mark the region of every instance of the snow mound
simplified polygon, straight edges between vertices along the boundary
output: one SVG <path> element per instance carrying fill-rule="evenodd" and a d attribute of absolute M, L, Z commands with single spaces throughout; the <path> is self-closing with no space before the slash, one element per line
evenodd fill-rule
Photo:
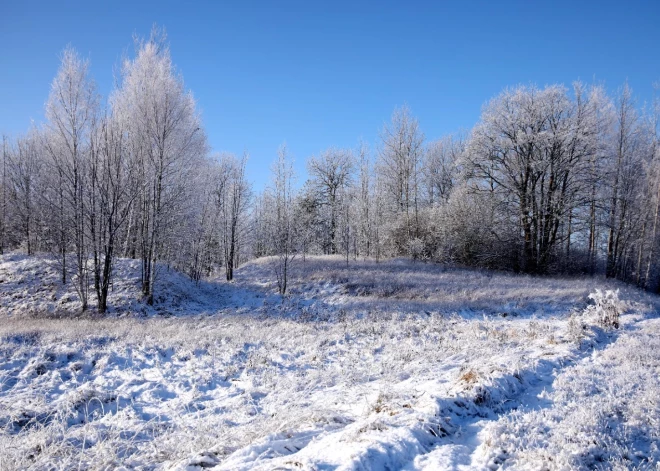
<path fill-rule="evenodd" d="M 51 257 L 42 255 L 29 257 L 21 254 L 8 254 L 0 257 L 0 314 L 15 316 L 62 317 L 80 316 L 81 312 L 81 300 L 74 283 L 69 279 L 65 285 L 61 281 L 61 276 L 57 261 Z M 140 261 L 128 259 L 117 259 L 114 267 L 112 284 L 109 295 L 108 314 L 166 315 L 199 313 L 210 313 L 223 304 L 221 288 L 215 284 L 206 282 L 195 283 L 188 277 L 163 265 L 158 267 L 154 306 L 146 306 L 141 291 L 141 278 Z M 93 315 L 96 298 L 94 290 L 90 286 L 89 301 L 90 309 L 89 313 Z"/>

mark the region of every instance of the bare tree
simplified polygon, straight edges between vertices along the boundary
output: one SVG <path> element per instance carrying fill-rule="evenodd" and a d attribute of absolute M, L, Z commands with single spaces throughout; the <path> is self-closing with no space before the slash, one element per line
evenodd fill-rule
<path fill-rule="evenodd" d="M 371 163 L 369 157 L 369 150 L 363 142 L 359 147 L 358 152 L 358 196 L 357 200 L 358 208 L 358 235 L 359 239 L 358 246 L 358 250 L 366 257 L 370 257 L 372 252 L 373 222 L 373 195 L 372 172 Z"/>
<path fill-rule="evenodd" d="M 5 150 L 6 165 L 8 172 L 8 181 L 11 185 L 10 195 L 14 210 L 14 219 L 22 236 L 28 256 L 34 253 L 37 222 L 37 210 L 38 175 L 40 171 L 41 163 L 39 156 L 39 140 L 36 129 L 32 129 L 28 135 L 17 140 L 15 148 L 12 152 Z M 3 207 L 3 217 L 5 210 Z M 3 184 L 3 192 L 5 191 Z"/>
<path fill-rule="evenodd" d="M 448 200 L 456 181 L 458 174 L 458 164 L 465 149 L 465 140 L 460 136 L 448 136 L 430 143 L 425 153 L 423 165 L 424 179 L 424 184 L 426 191 L 426 201 L 431 205 L 438 203 L 442 203 Z"/>
<path fill-rule="evenodd" d="M 0 254 L 3 254 L 7 245 L 6 240 L 7 232 L 7 162 L 8 156 L 7 143 L 7 139 L 5 135 L 3 135 L 3 145 L 2 178 L 2 192 L 0 204 L 0 209 L 1 213 L 0 218 Z"/>
<path fill-rule="evenodd" d="M 96 193 L 94 209 L 99 213 L 91 215 L 90 222 L 97 237 L 95 237 L 95 253 L 99 253 L 101 257 L 95 257 L 95 272 L 98 313 L 105 313 L 107 309 L 108 294 L 112 276 L 113 263 L 121 231 L 129 215 L 138 192 L 134 181 L 136 165 L 126 146 L 127 134 L 122 121 L 111 114 L 101 120 L 98 131 L 98 147 L 95 152 L 98 157 L 96 165 L 92 166 L 91 181 Z"/>
<path fill-rule="evenodd" d="M 651 277 L 652 263 L 654 259 L 656 250 L 658 234 L 658 223 L 660 216 L 660 139 L 659 135 L 660 115 L 660 99 L 654 94 L 651 124 L 650 128 L 652 132 L 651 153 L 651 158 L 647 172 L 649 176 L 649 183 L 651 196 L 651 200 L 654 201 L 653 207 L 652 226 L 650 241 L 650 245 L 647 256 L 646 268 L 643 285 L 644 289 L 648 289 Z M 660 90 L 660 82 L 653 85 L 656 94 Z M 656 291 L 660 292 L 660 283 Z"/>
<path fill-rule="evenodd" d="M 294 233 L 293 181 L 294 177 L 293 167 L 287 153 L 286 146 L 282 145 L 278 151 L 278 157 L 273 167 L 273 185 L 272 190 L 275 209 L 272 232 L 275 248 L 275 254 L 277 258 L 275 269 L 279 294 L 284 295 L 287 291 L 291 265 L 296 255 Z"/>
<path fill-rule="evenodd" d="M 60 223 L 62 235 L 61 245 L 63 280 L 66 280 L 66 227 L 72 227 L 75 252 L 76 274 L 76 286 L 82 305 L 82 311 L 86 310 L 88 303 L 88 269 L 87 265 L 88 245 L 85 228 L 85 201 L 84 194 L 87 183 L 85 179 L 85 165 L 90 149 L 90 131 L 98 111 L 98 99 L 94 85 L 88 75 L 89 63 L 79 58 L 78 54 L 71 48 L 66 48 L 62 55 L 60 68 L 52 83 L 51 90 L 46 106 L 46 116 L 48 120 L 48 133 L 45 141 L 55 172 L 59 175 L 60 211 Z"/>
<path fill-rule="evenodd" d="M 185 178 L 206 152 L 206 140 L 192 95 L 185 91 L 183 81 L 175 72 L 164 32 L 154 29 L 149 40 L 138 42 L 136 58 L 124 64 L 121 88 L 117 91 L 116 103 L 121 112 L 131 124 L 130 133 L 133 151 L 140 163 L 142 177 L 141 220 L 141 246 L 143 274 L 142 289 L 148 304 L 153 304 L 157 265 L 160 256 L 165 250 L 166 232 L 170 226 L 166 224 L 166 219 L 172 215 L 185 192 Z"/>
<path fill-rule="evenodd" d="M 626 83 L 621 90 L 618 98 L 616 114 L 616 132 L 614 146 L 614 157 L 611 186 L 611 199 L 609 210 L 606 277 L 615 277 L 621 269 L 621 258 L 625 250 L 626 228 L 634 184 L 634 154 L 637 142 L 636 138 L 638 119 L 630 87 Z"/>
<path fill-rule="evenodd" d="M 218 227 L 217 193 L 218 181 L 222 179 L 223 175 L 220 165 L 215 157 L 210 157 L 200 166 L 194 179 L 194 183 L 198 190 L 194 195 L 189 236 L 186 240 L 182 240 L 179 256 L 183 255 L 186 271 L 193 280 L 198 281 L 205 275 L 210 275 L 217 264 L 219 250 Z"/>
<path fill-rule="evenodd" d="M 545 272 L 555 252 L 556 244 L 570 236 L 570 231 L 559 232 L 560 228 L 571 216 L 583 193 L 590 158 L 594 152 L 592 136 L 597 131 L 591 110 L 578 90 L 576 101 L 571 101 L 563 87 L 552 86 L 542 90 L 525 86 L 507 91 L 491 102 L 484 112 L 481 122 L 473 132 L 468 151 L 468 158 L 474 191 L 489 191 L 500 198 L 502 208 L 509 212 L 511 218 L 517 217 L 522 238 L 520 268 L 527 272 Z"/>
<path fill-rule="evenodd" d="M 316 157 L 311 157 L 308 163 L 308 170 L 312 178 L 312 185 L 318 193 L 318 202 L 327 209 L 329 213 L 327 222 L 329 239 L 329 254 L 338 254 L 338 220 L 340 216 L 340 196 L 345 193 L 346 188 L 350 185 L 354 166 L 352 152 L 348 150 L 328 149 Z"/>
<path fill-rule="evenodd" d="M 403 217 L 404 223 L 405 240 L 398 241 L 399 250 L 403 251 L 407 250 L 409 241 L 419 236 L 419 206 L 420 174 L 422 165 L 424 134 L 419 129 L 418 121 L 412 116 L 408 106 L 395 109 L 390 124 L 385 126 L 381 133 L 381 145 L 379 153 L 378 171 L 380 175 L 382 184 L 392 206 L 391 210 L 396 214 Z"/>
<path fill-rule="evenodd" d="M 247 213 L 251 191 L 245 176 L 245 171 L 248 155 L 244 154 L 240 160 L 232 155 L 226 156 L 223 163 L 226 172 L 226 176 L 216 190 L 216 195 L 220 212 L 220 229 L 224 254 L 225 273 L 227 281 L 232 281 L 234 274 L 234 269 L 238 262 L 238 255 L 244 219 Z"/>

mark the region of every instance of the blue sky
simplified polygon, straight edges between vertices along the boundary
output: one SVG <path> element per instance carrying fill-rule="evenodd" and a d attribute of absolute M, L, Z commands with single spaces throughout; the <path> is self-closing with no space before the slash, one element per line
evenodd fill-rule
<path fill-rule="evenodd" d="M 249 176 L 259 190 L 269 179 L 269 169 L 279 145 L 286 141 L 302 181 L 306 158 L 330 146 L 353 147 L 362 139 L 376 149 L 379 131 L 396 106 L 408 103 L 429 140 L 476 124 L 483 104 L 507 86 L 534 83 L 540 86 L 553 83 L 569 83 L 576 79 L 604 83 L 612 92 L 628 79 L 640 103 L 651 98 L 652 83 L 660 79 L 660 1 L 580 2 L 495 1 L 411 2 L 247 2 L 131 2 L 125 1 L 47 2 L 0 0 L 0 132 L 14 135 L 26 131 L 32 120 L 43 122 L 43 106 L 63 48 L 69 43 L 92 62 L 92 75 L 105 97 L 113 87 L 113 71 L 123 54 L 132 54 L 132 34 L 146 36 L 155 22 L 167 30 L 174 62 L 197 99 L 213 150 L 250 153 Z"/>

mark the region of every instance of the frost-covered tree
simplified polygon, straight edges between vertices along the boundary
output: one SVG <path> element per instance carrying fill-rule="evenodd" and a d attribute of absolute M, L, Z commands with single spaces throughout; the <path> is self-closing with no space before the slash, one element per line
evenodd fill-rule
<path fill-rule="evenodd" d="M 137 163 L 127 146 L 128 134 L 125 127 L 126 123 L 110 112 L 105 115 L 100 121 L 93 140 L 96 145 L 93 153 L 94 158 L 90 166 L 90 184 L 94 193 L 90 205 L 90 230 L 94 253 L 94 277 L 98 311 L 103 314 L 107 310 L 108 295 L 112 277 L 113 263 L 119 248 L 120 237 L 138 194 L 138 185 L 136 185 Z"/>
<path fill-rule="evenodd" d="M 215 195 L 220 215 L 219 220 L 221 239 L 223 250 L 225 273 L 227 281 L 232 281 L 235 267 L 238 265 L 240 249 L 245 238 L 247 212 L 249 208 L 251 193 L 251 188 L 245 177 L 245 170 L 248 157 L 245 153 L 239 160 L 233 155 L 226 155 L 222 162 L 223 174 L 216 185 Z"/>
<path fill-rule="evenodd" d="M 351 183 L 354 166 L 354 156 L 350 150 L 335 149 L 331 148 L 323 152 L 318 156 L 311 157 L 308 161 L 308 170 L 311 177 L 310 186 L 315 189 L 317 196 L 316 200 L 324 214 L 324 222 L 328 236 L 326 253 L 334 254 L 338 253 L 338 221 L 342 213 L 342 195 L 346 194 L 347 189 Z"/>
<path fill-rule="evenodd" d="M 650 158 L 646 170 L 648 186 L 648 192 L 650 204 L 650 226 L 649 243 L 645 261 L 646 265 L 643 278 L 641 280 L 641 285 L 646 289 L 651 288 L 651 279 L 654 274 L 653 269 L 656 263 L 658 248 L 658 234 L 660 214 L 660 100 L 655 94 L 652 106 L 652 112 L 649 124 L 650 138 L 650 144 L 648 151 Z M 660 91 L 660 83 L 656 83 L 654 87 L 656 92 Z M 660 282 L 654 291 L 660 292 Z"/>
<path fill-rule="evenodd" d="M 467 150 L 467 159 L 473 191 L 489 192 L 500 201 L 500 207 L 512 221 L 517 219 L 520 231 L 519 252 L 513 256 L 521 270 L 532 273 L 546 271 L 562 238 L 568 235 L 559 230 L 579 204 L 588 177 L 589 161 L 595 151 L 592 137 L 598 130 L 591 108 L 580 100 L 570 100 L 565 87 L 551 86 L 544 89 L 532 87 L 519 87 L 505 92 L 490 102 L 484 111 L 481 121 L 473 131 Z"/>
<path fill-rule="evenodd" d="M 401 234 L 395 237 L 396 250 L 401 253 L 406 253 L 409 241 L 419 236 L 420 174 L 422 168 L 424 136 L 419 127 L 417 119 L 413 117 L 409 108 L 405 106 L 395 110 L 391 118 L 391 122 L 384 127 L 381 133 L 378 164 L 377 168 L 387 204 L 392 218 L 398 218 L 398 230 Z"/>
<path fill-rule="evenodd" d="M 622 260 L 626 250 L 627 240 L 630 236 L 632 206 L 636 193 L 640 162 L 636 155 L 639 149 L 640 142 L 638 113 L 635 108 L 630 87 L 626 83 L 621 90 L 617 99 L 615 132 L 612 145 L 613 161 L 609 210 L 606 275 L 613 278 L 622 272 Z"/>
<path fill-rule="evenodd" d="M 6 217 L 7 205 L 7 197 L 10 202 L 13 210 L 11 216 L 12 221 L 16 231 L 20 234 L 16 239 L 23 242 L 28 255 L 33 255 L 37 242 L 37 235 L 39 223 L 39 211 L 38 207 L 39 193 L 39 179 L 42 162 L 40 158 L 41 144 L 37 129 L 33 128 L 26 136 L 18 138 L 13 149 L 5 148 L 4 176 L 3 195 L 4 200 L 3 215 L 3 228 L 8 221 Z"/>
<path fill-rule="evenodd" d="M 451 136 L 451 135 L 430 143 L 424 155 L 423 164 L 423 178 L 426 195 L 425 201 L 431 205 L 443 203 L 447 201 L 456 183 L 459 171 L 458 166 L 465 148 L 465 140 L 460 136 Z"/>
<path fill-rule="evenodd" d="M 357 221 L 357 251 L 365 257 L 369 257 L 372 255 L 374 223 L 373 196 L 373 184 L 372 167 L 370 159 L 369 150 L 365 143 L 361 143 L 358 149 L 358 157 L 357 161 L 358 169 L 357 196 L 355 200 L 357 207 L 356 211 L 358 220 Z"/>
<path fill-rule="evenodd" d="M 8 144 L 7 138 L 4 134 L 2 140 L 2 163 L 0 197 L 0 254 L 4 254 L 7 246 L 7 233 L 8 235 L 7 224 L 8 219 L 7 216 L 8 211 L 7 198 L 7 185 L 8 187 L 7 176 Z"/>
<path fill-rule="evenodd" d="M 89 187 L 86 168 L 91 150 L 90 135 L 98 114 L 98 98 L 93 81 L 89 78 L 89 62 L 81 59 L 73 48 L 66 48 L 62 55 L 60 68 L 52 83 L 50 94 L 46 106 L 47 130 L 44 142 L 50 158 L 50 166 L 57 177 L 57 192 L 59 201 L 54 201 L 60 224 L 59 251 L 61 255 L 62 279 L 66 280 L 66 255 L 68 239 L 72 240 L 75 252 L 76 288 L 80 297 L 83 311 L 88 307 L 88 253 L 89 245 L 86 228 L 86 193 Z"/>
<path fill-rule="evenodd" d="M 291 265 L 296 255 L 294 208 L 294 198 L 293 181 L 295 177 L 292 164 L 288 155 L 286 146 L 282 145 L 278 151 L 278 156 L 272 168 L 273 178 L 271 192 L 274 205 L 270 232 L 274 245 L 274 252 L 276 256 L 275 269 L 276 278 L 279 292 L 284 295 L 287 291 Z"/>
<path fill-rule="evenodd" d="M 181 208 L 181 203 L 190 189 L 185 185 L 195 166 L 200 164 L 206 152 L 206 139 L 192 94 L 185 89 L 182 78 L 177 74 L 172 62 L 164 33 L 156 28 L 148 40 L 138 42 L 135 58 L 124 63 L 121 84 L 115 98 L 116 110 L 131 124 L 128 129 L 131 149 L 139 163 L 141 176 L 141 186 L 139 232 L 139 242 L 142 261 L 142 290 L 149 304 L 153 303 L 158 259 L 166 252 L 167 241 L 171 240 L 176 224 L 168 224 Z"/>

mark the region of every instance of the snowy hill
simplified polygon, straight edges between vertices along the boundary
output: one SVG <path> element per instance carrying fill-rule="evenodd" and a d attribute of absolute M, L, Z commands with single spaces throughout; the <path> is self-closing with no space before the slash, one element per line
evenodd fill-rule
<path fill-rule="evenodd" d="M 213 283 L 204 282 L 194 283 L 187 276 L 165 266 L 160 266 L 157 275 L 157 288 L 153 307 L 144 304 L 140 288 L 141 273 L 139 260 L 125 259 L 117 259 L 114 268 L 114 274 L 109 297 L 109 315 L 161 315 L 213 313 L 222 306 L 223 294 L 222 287 Z M 59 269 L 55 260 L 47 256 L 28 257 L 19 253 L 0 256 L 0 314 L 23 317 L 27 316 L 50 317 L 74 317 L 80 315 L 81 302 L 74 283 L 61 284 Z M 93 315 L 96 300 L 94 290 L 90 288 L 90 315 Z"/>
<path fill-rule="evenodd" d="M 0 469 L 297 469 L 562 469 L 627 468 L 652 469 L 660 459 L 660 322 L 656 310 L 657 299 L 634 289 L 591 279 L 549 279 L 455 269 L 400 260 L 376 264 L 321 257 L 296 260 L 288 297 L 277 296 L 270 260 L 257 260 L 240 268 L 233 284 L 214 280 L 197 286 L 182 275 L 165 271 L 160 280 L 163 295 L 151 312 L 139 300 L 139 267 L 126 260 L 118 262 L 118 278 L 110 299 L 114 312 L 140 314 L 120 317 L 45 319 L 24 314 L 68 310 L 77 302 L 40 260 L 7 255 L 0 266 L 0 298 L 4 315 L 0 327 Z M 599 321 L 603 308 L 620 311 L 620 329 L 606 328 Z M 620 294 L 596 304 L 589 294 L 617 287 Z"/>

